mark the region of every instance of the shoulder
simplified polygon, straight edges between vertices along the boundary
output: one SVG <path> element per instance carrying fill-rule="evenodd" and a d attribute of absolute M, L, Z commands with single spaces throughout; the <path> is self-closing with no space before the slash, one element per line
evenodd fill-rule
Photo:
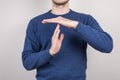
<path fill-rule="evenodd" d="M 77 16 L 86 17 L 90 16 L 90 14 L 83 13 L 72 10 L 71 10 L 73 14 Z"/>
<path fill-rule="evenodd" d="M 77 12 L 72 10 L 73 15 L 74 13 L 75 18 L 77 18 L 77 20 L 81 21 L 86 24 L 90 22 L 95 20 L 95 18 L 90 14 Z"/>
<path fill-rule="evenodd" d="M 75 17 L 80 19 L 84 19 L 89 20 L 90 19 L 94 19 L 94 18 L 91 14 L 83 13 L 72 10 L 71 9 L 72 13 L 72 15 L 73 13 Z"/>
<path fill-rule="evenodd" d="M 40 25 L 41 25 L 41 21 L 48 15 L 48 12 L 44 12 L 46 13 L 41 14 L 30 19 L 28 23 L 27 29 L 30 30 L 37 30 L 38 23 Z"/>
<path fill-rule="evenodd" d="M 46 16 L 50 15 L 49 14 L 49 10 L 48 12 L 46 12 L 42 14 L 36 16 L 30 19 L 30 22 L 35 23 L 39 22 L 40 21 L 41 21 L 46 18 Z"/>
<path fill-rule="evenodd" d="M 97 26 L 98 22 L 91 14 L 82 13 L 74 11 L 73 12 L 76 16 L 77 20 L 86 25 L 95 25 L 96 24 Z"/>

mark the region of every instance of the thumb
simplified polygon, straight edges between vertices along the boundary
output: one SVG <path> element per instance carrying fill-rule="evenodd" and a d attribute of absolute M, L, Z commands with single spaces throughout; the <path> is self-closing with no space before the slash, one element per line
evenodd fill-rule
<path fill-rule="evenodd" d="M 63 32 L 60 36 L 60 42 L 61 44 L 64 38 L 64 35 Z"/>

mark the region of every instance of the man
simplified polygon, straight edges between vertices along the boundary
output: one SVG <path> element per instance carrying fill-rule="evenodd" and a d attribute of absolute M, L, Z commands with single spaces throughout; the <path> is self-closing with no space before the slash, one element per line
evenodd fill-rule
<path fill-rule="evenodd" d="M 47 12 L 32 19 L 29 24 L 26 33 L 26 35 L 24 47 L 22 54 L 22 58 L 24 67 L 28 70 L 38 69 L 37 70 L 37 74 L 36 76 L 37 80 L 86 80 L 87 57 L 86 54 L 87 43 L 94 48 L 99 51 L 109 53 L 111 52 L 113 47 L 113 43 L 112 39 L 109 34 L 103 31 L 97 22 L 91 15 L 83 14 L 74 11 L 69 8 L 69 0 L 52 0 L 53 6 L 52 10 L 50 10 Z"/>

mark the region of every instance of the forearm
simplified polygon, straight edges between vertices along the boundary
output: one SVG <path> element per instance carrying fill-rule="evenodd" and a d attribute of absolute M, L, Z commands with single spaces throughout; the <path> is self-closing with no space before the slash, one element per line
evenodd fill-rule
<path fill-rule="evenodd" d="M 36 52 L 38 53 L 33 53 L 30 51 L 23 51 L 23 53 L 22 58 L 24 67 L 28 70 L 31 70 L 39 67 L 45 64 L 49 61 L 50 58 L 52 58 L 52 55 L 50 55 L 49 50 L 43 50 L 45 51 Z"/>
<path fill-rule="evenodd" d="M 80 36 L 80 38 L 81 36 L 84 41 L 85 41 L 94 48 L 102 52 L 107 52 L 107 53 L 111 52 L 111 51 L 113 47 L 113 43 L 112 39 L 109 34 L 108 34 L 105 32 L 97 30 L 89 26 L 85 25 L 81 23 L 79 23 L 76 28 L 76 31 L 79 32 Z"/>

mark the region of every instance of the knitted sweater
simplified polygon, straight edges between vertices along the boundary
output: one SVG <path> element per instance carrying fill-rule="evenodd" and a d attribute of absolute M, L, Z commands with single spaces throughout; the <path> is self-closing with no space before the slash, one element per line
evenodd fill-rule
<path fill-rule="evenodd" d="M 51 10 L 49 10 L 49 11 L 34 18 L 30 20 L 26 31 L 26 35 L 25 39 L 24 46 L 22 54 L 22 59 L 24 67 L 28 70 L 32 70 L 35 69 L 37 70 L 36 79 L 39 80 L 86 80 L 87 59 L 86 48 L 87 50 L 87 43 L 95 49 L 105 53 L 109 53 L 111 52 L 113 47 L 113 43 L 112 39 L 110 35 L 104 31 L 102 29 L 96 20 L 90 15 L 76 12 L 72 10 L 71 9 L 68 13 L 61 15 L 56 15 L 51 13 Z M 61 16 L 68 19 L 75 20 L 79 22 L 76 28 L 77 29 L 68 28 L 64 26 L 61 25 L 60 30 L 61 30 L 60 34 L 63 33 L 64 35 L 64 37 L 60 51 L 54 56 L 50 55 L 49 50 L 51 46 L 51 38 L 53 34 L 57 24 L 56 23 L 52 23 L 44 24 L 42 22 L 43 19 L 54 18 L 59 16 Z"/>

